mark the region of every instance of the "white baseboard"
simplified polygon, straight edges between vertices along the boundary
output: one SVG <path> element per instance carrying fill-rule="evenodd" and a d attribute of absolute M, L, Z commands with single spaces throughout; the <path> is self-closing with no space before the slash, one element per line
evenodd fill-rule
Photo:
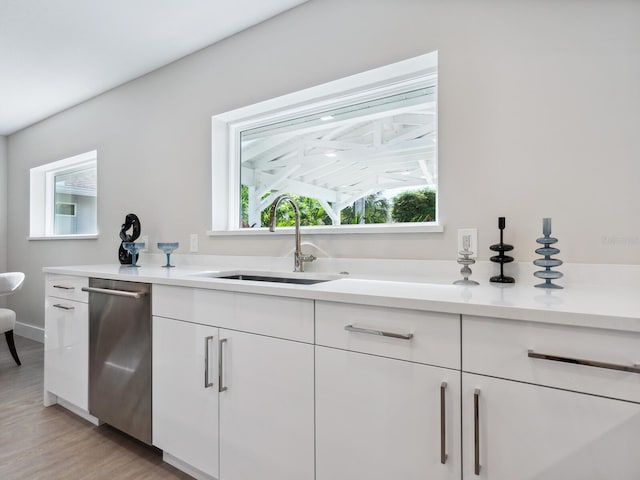
<path fill-rule="evenodd" d="M 96 417 L 92 415 L 88 412 L 84 410 L 65 400 L 58 397 L 56 402 L 61 406 L 93 424 L 99 426 L 102 422 Z"/>
<path fill-rule="evenodd" d="M 209 475 L 193 467 L 179 459 L 164 451 L 163 452 L 163 461 L 169 464 L 193 477 L 197 480 L 216 480 L 216 478 Z"/>
<path fill-rule="evenodd" d="M 31 325 L 19 322 L 16 322 L 14 330 L 15 335 L 21 336 L 44 344 L 44 328 Z"/>

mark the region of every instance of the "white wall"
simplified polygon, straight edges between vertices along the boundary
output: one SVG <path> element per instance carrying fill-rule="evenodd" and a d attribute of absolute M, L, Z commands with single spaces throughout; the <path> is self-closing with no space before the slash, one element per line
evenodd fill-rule
<path fill-rule="evenodd" d="M 215 114 L 434 50 L 439 50 L 439 131 L 441 214 L 446 232 L 438 234 L 354 235 L 318 236 L 310 239 L 335 257 L 383 257 L 455 260 L 457 228 L 479 227 L 480 259 L 490 257 L 488 246 L 497 241 L 497 216 L 507 216 L 506 241 L 515 245 L 514 254 L 519 261 L 532 261 L 543 217 L 552 216 L 554 232 L 559 238 L 560 258 L 571 263 L 640 263 L 640 203 L 636 198 L 640 176 L 640 144 L 637 140 L 640 121 L 640 1 L 523 0 L 508 2 L 501 0 L 312 0 L 306 4 L 168 66 L 8 137 L 9 195 L 13 200 L 9 215 L 9 268 L 27 272 L 25 288 L 10 299 L 23 321 L 43 325 L 43 265 L 117 262 L 118 230 L 128 212 L 136 213 L 152 242 L 179 240 L 185 252 L 189 233 L 201 233 L 201 253 L 224 254 L 281 255 L 292 249 L 292 239 L 286 236 L 202 238 L 210 226 L 210 117 Z M 98 150 L 99 190 L 98 211 L 100 238 L 92 241 L 27 241 L 29 168 L 94 149 Z"/>

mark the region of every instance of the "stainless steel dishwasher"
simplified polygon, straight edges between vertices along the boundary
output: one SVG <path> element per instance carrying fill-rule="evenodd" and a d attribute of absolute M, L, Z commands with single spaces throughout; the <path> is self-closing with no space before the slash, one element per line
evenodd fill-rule
<path fill-rule="evenodd" d="M 90 278 L 89 286 L 82 289 L 89 292 L 89 412 L 104 422 L 148 444 L 152 443 L 151 356 L 151 285 L 142 283 Z"/>

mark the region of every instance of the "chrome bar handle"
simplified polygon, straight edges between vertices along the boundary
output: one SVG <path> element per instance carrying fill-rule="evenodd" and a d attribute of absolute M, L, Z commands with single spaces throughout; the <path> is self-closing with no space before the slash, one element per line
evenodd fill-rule
<path fill-rule="evenodd" d="M 359 327 L 356 327 L 352 325 L 345 325 L 344 330 L 352 332 L 368 334 L 374 335 L 394 338 L 406 340 L 410 340 L 413 338 L 413 334 L 411 333 L 406 334 L 390 332 L 378 330 Z"/>
<path fill-rule="evenodd" d="M 71 286 L 57 285 L 53 285 L 53 288 L 61 289 L 66 290 L 75 290 L 75 287 Z"/>
<path fill-rule="evenodd" d="M 528 350 L 528 357 L 553 361 L 568 363 L 593 367 L 635 373 L 640 373 L 640 365 L 623 365 L 575 358 L 538 353 L 537 353 L 532 350 Z"/>
<path fill-rule="evenodd" d="M 441 449 L 440 454 L 440 458 L 441 464 L 445 464 L 448 456 L 446 452 L 446 404 L 445 406 L 447 382 L 442 382 L 440 388 L 440 403 L 441 407 L 440 418 Z"/>
<path fill-rule="evenodd" d="M 219 392 L 227 391 L 227 387 L 223 385 L 223 346 L 227 341 L 226 337 L 223 339 L 219 339 L 218 344 L 218 376 Z"/>
<path fill-rule="evenodd" d="M 479 403 L 480 389 L 475 389 L 474 394 L 474 471 L 475 475 L 479 476 L 481 467 L 480 464 L 480 443 L 479 420 Z"/>
<path fill-rule="evenodd" d="M 144 292 L 136 292 L 120 290 L 100 288 L 94 287 L 82 287 L 81 291 L 92 293 L 106 294 L 109 295 L 125 297 L 138 299 L 147 294 Z"/>
<path fill-rule="evenodd" d="M 66 310 L 74 310 L 75 307 L 71 306 L 67 306 L 62 304 L 54 304 L 53 307 L 54 307 Z"/>
<path fill-rule="evenodd" d="M 209 378 L 210 360 L 210 348 L 211 342 L 214 337 L 212 336 L 208 336 L 204 338 L 205 357 L 204 382 L 204 387 L 205 389 L 213 386 L 213 382 L 211 382 Z"/>

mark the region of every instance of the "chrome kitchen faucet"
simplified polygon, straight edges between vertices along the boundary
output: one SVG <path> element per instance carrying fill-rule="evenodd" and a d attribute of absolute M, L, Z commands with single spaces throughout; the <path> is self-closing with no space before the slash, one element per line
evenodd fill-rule
<path fill-rule="evenodd" d="M 312 254 L 307 255 L 302 253 L 301 248 L 300 223 L 300 215 L 298 206 L 290 196 L 286 195 L 279 195 L 273 202 L 270 209 L 269 226 L 270 233 L 275 231 L 276 215 L 278 205 L 283 201 L 288 201 L 291 205 L 294 211 L 295 221 L 295 244 L 294 267 L 294 272 L 304 272 L 304 262 L 311 262 L 317 259 Z"/>

